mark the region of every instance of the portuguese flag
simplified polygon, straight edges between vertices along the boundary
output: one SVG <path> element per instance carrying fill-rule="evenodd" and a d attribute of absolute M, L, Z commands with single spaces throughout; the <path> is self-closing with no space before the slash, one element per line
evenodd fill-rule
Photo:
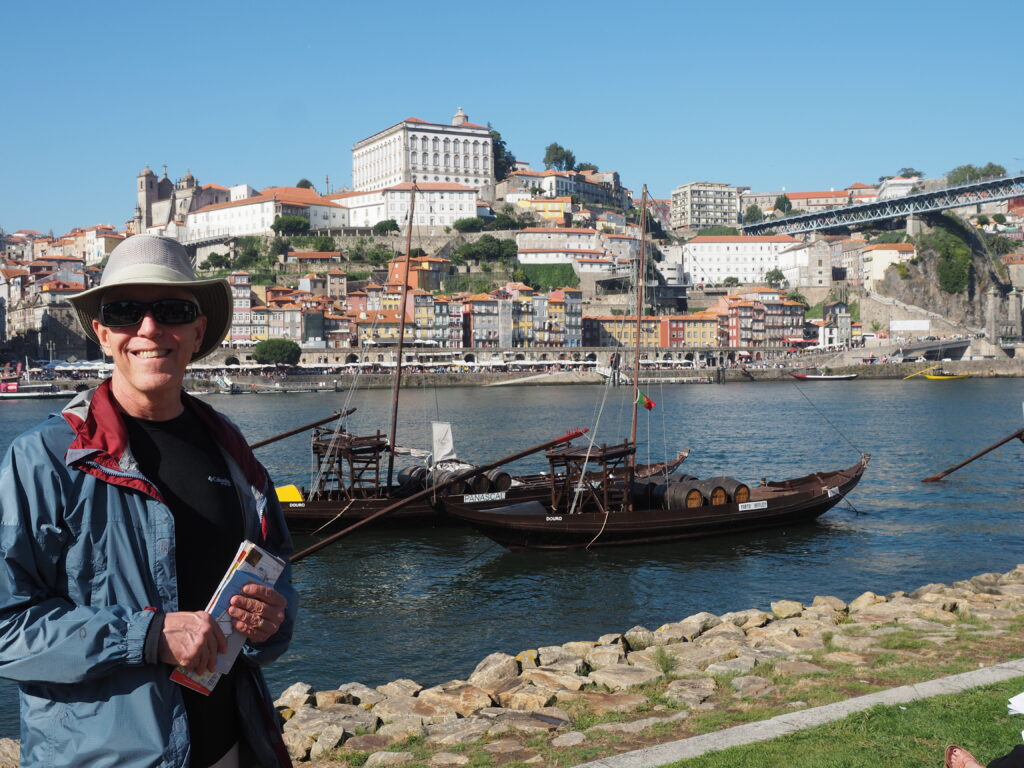
<path fill-rule="evenodd" d="M 656 403 L 644 393 L 638 390 L 637 398 L 635 404 L 641 405 L 646 409 L 650 411 L 655 407 Z"/>

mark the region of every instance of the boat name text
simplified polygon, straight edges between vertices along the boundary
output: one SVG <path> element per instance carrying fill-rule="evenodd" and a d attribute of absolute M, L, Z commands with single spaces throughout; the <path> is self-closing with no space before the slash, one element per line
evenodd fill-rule
<path fill-rule="evenodd" d="M 494 492 L 490 493 L 468 494 L 463 497 L 463 503 L 470 503 L 505 500 L 506 496 L 505 492 Z"/>
<path fill-rule="evenodd" d="M 742 503 L 739 504 L 739 510 L 744 511 L 767 508 L 768 504 L 766 500 L 761 501 Z"/>

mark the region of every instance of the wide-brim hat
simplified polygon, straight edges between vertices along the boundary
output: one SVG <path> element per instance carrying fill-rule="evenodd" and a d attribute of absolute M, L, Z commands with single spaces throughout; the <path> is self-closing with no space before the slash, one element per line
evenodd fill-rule
<path fill-rule="evenodd" d="M 197 360 L 213 352 L 229 332 L 232 322 L 233 302 L 230 284 L 224 278 L 197 280 L 185 247 L 173 239 L 150 235 L 136 235 L 128 238 L 114 248 L 110 255 L 98 286 L 69 297 L 84 331 L 89 338 L 99 343 L 92 325 L 92 320 L 98 317 L 103 294 L 112 287 L 130 285 L 165 285 L 188 290 L 193 294 L 207 320 L 207 326 L 199 349 L 191 359 Z"/>

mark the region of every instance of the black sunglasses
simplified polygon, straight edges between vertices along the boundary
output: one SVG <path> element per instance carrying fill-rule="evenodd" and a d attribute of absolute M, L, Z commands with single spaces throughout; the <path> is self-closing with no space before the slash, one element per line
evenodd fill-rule
<path fill-rule="evenodd" d="M 164 299 L 151 302 L 146 302 L 131 300 L 123 300 L 102 304 L 99 311 L 99 322 L 106 327 L 128 327 L 140 323 L 148 312 L 157 323 L 168 325 L 184 325 L 195 321 L 201 314 L 199 306 L 193 301 L 182 299 Z"/>

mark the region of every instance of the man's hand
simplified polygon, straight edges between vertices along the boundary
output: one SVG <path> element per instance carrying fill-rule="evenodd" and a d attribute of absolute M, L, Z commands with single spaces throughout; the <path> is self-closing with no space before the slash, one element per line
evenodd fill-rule
<path fill-rule="evenodd" d="M 231 617 L 233 627 L 254 642 L 264 642 L 276 633 L 284 621 L 286 602 L 285 598 L 273 588 L 251 582 L 244 586 L 239 594 L 232 597 L 228 613 Z"/>
<path fill-rule="evenodd" d="M 159 659 L 165 663 L 180 666 L 190 671 L 199 673 L 216 672 L 217 654 L 227 651 L 227 644 L 223 634 L 209 614 L 204 611 L 195 612 L 173 612 L 165 615 L 159 645 Z"/>

